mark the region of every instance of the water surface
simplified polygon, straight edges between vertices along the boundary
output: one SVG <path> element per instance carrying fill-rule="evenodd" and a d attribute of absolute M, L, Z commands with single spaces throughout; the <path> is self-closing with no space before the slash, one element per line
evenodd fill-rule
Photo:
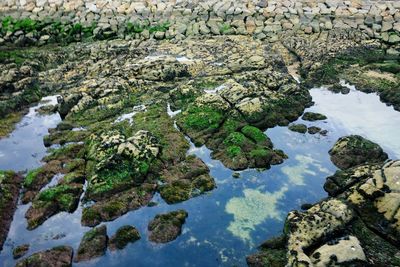
<path fill-rule="evenodd" d="M 330 161 L 328 151 L 339 137 L 351 133 L 357 133 L 377 142 L 387 150 L 392 158 L 398 156 L 395 152 L 400 145 L 399 137 L 395 134 L 400 132 L 398 114 L 392 108 L 380 103 L 377 95 L 364 93 L 353 90 L 347 95 L 334 94 L 322 88 L 310 90 L 316 105 L 306 110 L 324 113 L 329 118 L 325 121 L 306 122 L 299 119 L 296 123 L 304 123 L 309 126 L 317 126 L 329 131 L 327 136 L 302 134 L 289 131 L 287 127 L 276 127 L 266 131 L 276 147 L 283 150 L 290 157 L 284 163 L 262 171 L 252 169 L 240 172 L 240 178 L 236 179 L 232 177 L 233 172 L 225 167 L 218 161 L 210 158 L 210 151 L 205 147 L 197 148 L 192 145 L 188 153 L 197 155 L 208 165 L 217 184 L 217 188 L 211 192 L 176 205 L 167 205 L 157 194 L 153 200 L 159 204 L 154 207 L 146 207 L 129 213 L 112 222 L 107 222 L 108 236 L 112 236 L 119 227 L 128 224 L 135 225 L 143 238 L 122 251 L 112 252 L 107 251 L 107 255 L 93 262 L 76 264 L 73 266 L 133 266 L 186 266 L 245 266 L 245 256 L 257 251 L 257 245 L 269 238 L 281 233 L 286 214 L 293 209 L 299 209 L 302 204 L 315 202 L 326 196 L 322 187 L 326 176 L 333 174 L 336 169 Z M 81 207 L 72 214 L 61 213 L 51 218 L 38 228 L 32 231 L 26 230 L 26 221 L 23 216 L 30 205 L 20 205 L 16 213 L 4 248 L 0 255 L 0 265 L 7 267 L 16 264 L 11 255 L 13 247 L 25 243 L 31 243 L 31 248 L 28 254 L 58 245 L 70 245 L 76 250 L 83 235 L 89 228 L 80 226 Z M 175 241 L 162 245 L 151 244 L 147 238 L 147 224 L 156 214 L 184 208 L 189 214 L 182 233 Z M 28 164 L 31 158 L 29 153 L 23 153 L 18 157 L 11 154 L 7 160 L 13 163 L 14 169 L 29 168 L 33 165 L 39 165 L 39 159 Z M 46 133 L 45 127 L 54 127 L 35 120 L 39 118 L 35 114 L 29 129 L 39 128 Z M 31 139 L 30 153 L 44 153 L 42 142 L 35 142 L 34 146 Z M 15 135 L 25 127 L 21 123 L 11 137 L 0 142 L 23 142 Z M 0 166 L 4 167 L 7 163 L 1 156 Z M 0 145 L 2 150 L 9 152 L 10 147 Z M 22 140 L 26 136 L 21 134 Z"/>

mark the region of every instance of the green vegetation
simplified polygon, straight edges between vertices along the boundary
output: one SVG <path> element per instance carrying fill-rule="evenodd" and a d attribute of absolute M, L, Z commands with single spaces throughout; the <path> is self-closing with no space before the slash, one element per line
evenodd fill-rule
<path fill-rule="evenodd" d="M 234 132 L 230 134 L 229 135 L 224 141 L 224 144 L 227 146 L 240 146 L 244 144 L 246 140 L 246 138 L 242 133 L 236 132 Z"/>
<path fill-rule="evenodd" d="M 266 141 L 267 141 L 267 136 L 259 129 L 255 127 L 247 125 L 248 126 L 243 127 L 241 131 L 243 134 L 257 143 L 262 143 Z"/>
<path fill-rule="evenodd" d="M 223 23 L 220 27 L 219 29 L 222 34 L 227 34 L 231 33 L 232 29 L 233 28 L 229 25 L 231 24 Z"/>
<path fill-rule="evenodd" d="M 144 20 L 142 21 L 129 22 L 126 24 L 126 28 L 125 30 L 126 34 L 130 34 L 141 33 L 145 30 L 148 30 L 151 35 L 151 33 L 160 32 L 167 32 L 171 24 L 167 21 L 154 24 L 151 24 L 149 20 Z"/>
<path fill-rule="evenodd" d="M 67 185 L 59 185 L 45 190 L 40 193 L 35 201 L 35 206 L 37 205 L 38 201 L 42 201 L 48 203 L 58 203 L 60 210 L 72 212 L 75 209 L 81 188 L 79 187 Z M 41 205 L 43 204 L 38 204 Z"/>
<path fill-rule="evenodd" d="M 42 170 L 43 172 L 43 168 L 39 168 L 29 171 L 25 178 L 24 183 L 24 187 L 28 188 L 31 187 L 37 177 Z"/>
<path fill-rule="evenodd" d="M 184 122 L 186 127 L 191 128 L 195 130 L 205 130 L 207 129 L 214 130 L 218 128 L 223 119 L 223 117 L 222 113 L 210 107 L 192 107 L 187 110 L 188 114 L 189 113 L 187 117 L 185 118 Z"/>
<path fill-rule="evenodd" d="M 256 148 L 258 149 L 255 149 L 250 152 L 250 156 L 253 158 L 267 158 L 272 156 L 274 154 L 270 151 L 272 150 L 269 150 L 261 148 Z"/>
<path fill-rule="evenodd" d="M 229 146 L 227 149 L 227 153 L 230 158 L 234 158 L 242 153 L 242 151 L 240 147 L 238 146 L 232 145 L 234 146 Z"/>

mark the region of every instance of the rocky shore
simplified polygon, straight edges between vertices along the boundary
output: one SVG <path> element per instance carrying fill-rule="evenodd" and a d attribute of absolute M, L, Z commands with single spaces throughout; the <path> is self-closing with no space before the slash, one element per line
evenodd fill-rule
<path fill-rule="evenodd" d="M 190 145 L 198 147 L 205 145 L 211 152 L 211 157 L 231 170 L 266 169 L 284 162 L 288 157 L 284 151 L 275 148 L 265 131 L 276 126 L 288 126 L 290 130 L 303 133 L 326 135 L 326 131 L 318 127 L 291 123 L 300 118 L 313 123 L 328 119 L 322 114 L 303 111 L 313 104 L 308 88 L 323 85 L 338 93 L 347 93 L 340 82 L 345 80 L 355 84 L 365 91 L 378 93 L 382 101 L 398 110 L 400 106 L 399 15 L 397 2 L 322 1 L 316 5 L 301 1 L 200 2 L 196 5 L 185 2 L 117 2 L 111 7 L 99 2 L 61 1 L 45 1 L 2 2 L 0 10 L 13 16 L 4 20 L 0 29 L 0 89 L 0 137 L 7 136 L 30 106 L 49 94 L 58 95 L 58 105 L 43 105 L 39 114 L 59 113 L 63 121 L 46 135 L 42 143 L 50 149 L 41 167 L 27 172 L 23 181 L 18 174 L 0 171 L 0 240 L 4 243 L 21 188 L 21 202 L 30 205 L 25 214 L 29 231 L 38 228 L 50 218 L 62 212 L 73 213 L 83 204 L 81 224 L 93 228 L 85 233 L 77 250 L 63 246 L 36 253 L 21 260 L 16 266 L 71 266 L 72 262 L 88 261 L 103 256 L 107 250 L 120 250 L 145 236 L 132 225 L 121 226 L 110 238 L 105 222 L 114 221 L 125 214 L 153 204 L 151 199 L 158 194 L 167 204 L 180 203 L 214 190 L 217 186 L 209 168 L 199 157 L 189 154 Z M 289 212 L 282 235 L 261 245 L 261 251 L 247 258 L 249 266 L 399 266 L 399 192 L 400 162 L 387 160 L 387 155 L 378 145 L 359 136 L 340 138 L 330 151 L 332 161 L 340 170 L 327 179 L 324 187 L 330 197 L 312 205 L 305 205 L 307 210 Z M 148 240 L 155 243 L 173 242 L 181 233 L 189 213 L 183 209 L 156 215 L 148 225 Z M 143 18 L 151 18 L 146 25 L 127 24 L 127 16 L 115 21 L 107 17 L 110 10 L 125 15 L 130 12 Z M 29 252 L 29 244 L 17 244 L 16 257 Z M 157 19 L 167 11 L 174 15 L 171 23 Z M 55 26 L 54 21 L 40 22 L 49 14 L 62 20 Z M 52 186 L 48 186 L 55 176 L 59 178 Z"/>
<path fill-rule="evenodd" d="M 261 252 L 247 258 L 248 266 L 394 266 L 398 266 L 400 262 L 400 250 L 398 249 L 400 229 L 398 224 L 399 212 L 399 193 L 400 162 L 396 160 L 387 160 L 387 156 L 378 145 L 359 136 L 348 136 L 337 141 L 330 152 L 332 160 L 339 169 L 333 176 L 327 178 L 324 188 L 328 192 L 330 197 L 310 206 L 304 211 L 292 211 L 287 216 L 282 236 L 267 241 L 261 245 Z"/>

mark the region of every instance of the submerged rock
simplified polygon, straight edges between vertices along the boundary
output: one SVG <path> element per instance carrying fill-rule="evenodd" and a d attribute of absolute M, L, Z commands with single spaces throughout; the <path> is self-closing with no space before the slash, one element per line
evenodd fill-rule
<path fill-rule="evenodd" d="M 78 248 L 77 253 L 74 259 L 75 262 L 87 261 L 101 256 L 105 254 L 107 247 L 108 238 L 107 235 L 107 229 L 105 225 L 101 226 L 93 229 L 85 233 Z"/>
<path fill-rule="evenodd" d="M 73 248 L 66 246 L 59 246 L 48 250 L 36 253 L 22 260 L 16 264 L 16 267 L 25 267 L 40 266 L 63 267 L 68 267 L 72 266 Z"/>
<path fill-rule="evenodd" d="M 14 247 L 13 253 L 13 257 L 14 259 L 18 259 L 22 257 L 28 252 L 30 245 L 28 244 L 24 244 L 19 246 L 15 248 Z"/>
<path fill-rule="evenodd" d="M 382 163 L 389 157 L 382 149 L 379 145 L 368 140 L 360 136 L 356 135 L 352 135 L 340 138 L 329 152 L 332 161 L 338 168 L 343 169 L 347 169 L 361 164 L 370 163 Z"/>
<path fill-rule="evenodd" d="M 182 226 L 185 222 L 188 215 L 187 211 L 181 210 L 174 211 L 164 214 L 160 214 L 155 217 L 148 225 L 149 235 L 149 240 L 156 243 L 165 243 L 170 242 L 174 240 L 181 234 Z"/>
<path fill-rule="evenodd" d="M 139 233 L 137 229 L 135 227 L 128 225 L 119 228 L 115 234 L 110 238 L 109 245 L 110 250 L 123 249 L 130 243 L 133 243 L 141 238 Z"/>

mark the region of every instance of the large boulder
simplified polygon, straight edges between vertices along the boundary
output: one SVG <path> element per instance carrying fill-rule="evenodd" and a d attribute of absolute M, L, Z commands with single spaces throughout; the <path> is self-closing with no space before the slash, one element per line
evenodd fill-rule
<path fill-rule="evenodd" d="M 351 135 L 344 137 L 340 138 L 329 152 L 332 161 L 338 168 L 343 169 L 347 169 L 359 165 L 369 163 L 382 163 L 389 157 L 382 149 L 379 145 L 362 137 L 358 135 Z"/>

